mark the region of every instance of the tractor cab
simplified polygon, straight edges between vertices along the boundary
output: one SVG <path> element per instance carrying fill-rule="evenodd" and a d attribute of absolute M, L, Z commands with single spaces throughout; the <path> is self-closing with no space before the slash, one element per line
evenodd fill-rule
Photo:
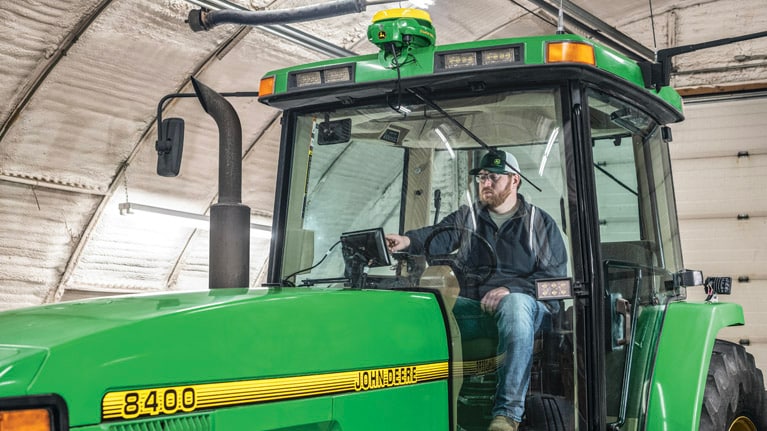
<path fill-rule="evenodd" d="M 484 155 L 502 150 L 517 158 L 521 199 L 551 220 L 566 251 L 566 261 L 557 277 L 528 277 L 538 300 L 550 305 L 551 318 L 536 335 L 523 429 L 604 429 L 608 424 L 621 429 L 642 429 L 659 330 L 667 304 L 686 296 L 678 274 L 683 269 L 670 169 L 668 124 L 682 119 L 680 98 L 671 88 L 645 89 L 638 65 L 614 51 L 572 35 L 486 41 L 436 47 L 434 31 L 425 12 L 406 9 L 378 13 L 367 34 L 381 48 L 380 54 L 335 60 L 271 72 L 262 79 L 260 101 L 285 110 L 275 213 L 276 232 L 268 274 L 270 284 L 300 288 L 438 292 L 444 306 L 451 347 L 450 384 L 454 429 L 487 430 L 499 366 L 504 359 L 492 334 L 483 339 L 463 340 L 452 309 L 468 285 L 485 283 L 517 257 L 480 241 L 474 231 L 483 206 L 477 176 L 471 174 Z M 390 252 L 385 236 L 437 225 L 458 213 L 461 225 L 434 230 L 417 251 Z M 444 242 L 441 235 L 452 241 L 452 251 L 432 250 L 431 244 Z M 537 242 L 529 248 L 542 260 L 550 250 Z M 370 313 L 398 313 L 396 309 L 369 309 Z"/>

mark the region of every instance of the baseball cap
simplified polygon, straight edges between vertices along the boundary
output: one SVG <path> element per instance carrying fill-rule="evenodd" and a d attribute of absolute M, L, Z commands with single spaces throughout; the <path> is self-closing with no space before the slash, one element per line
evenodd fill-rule
<path fill-rule="evenodd" d="M 517 159 L 509 152 L 498 150 L 495 154 L 489 152 L 483 156 L 478 167 L 477 167 L 469 171 L 470 175 L 476 175 L 482 170 L 494 173 L 521 173 Z"/>

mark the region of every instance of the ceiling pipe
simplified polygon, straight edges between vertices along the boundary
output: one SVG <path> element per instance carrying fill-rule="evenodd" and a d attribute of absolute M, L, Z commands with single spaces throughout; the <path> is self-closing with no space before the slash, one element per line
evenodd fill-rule
<path fill-rule="evenodd" d="M 271 23 L 263 23 L 256 26 L 260 29 L 279 37 L 319 53 L 332 57 L 345 57 L 357 55 L 355 52 L 336 45 L 285 24 Z M 206 10 L 204 11 L 191 11 L 190 15 L 204 12 L 210 14 L 216 11 L 231 10 L 255 14 L 261 14 L 274 12 L 285 15 L 286 11 L 253 11 L 225 0 L 185 0 L 190 3 Z M 360 2 L 367 6 L 389 3 L 393 3 L 399 0 L 368 0 L 363 2 L 360 0 L 344 0 L 345 3 L 356 2 Z M 316 16 L 309 16 L 302 19 L 306 21 L 320 18 Z M 331 9 L 339 6 L 335 3 L 331 3 L 329 7 Z M 350 4 L 345 7 L 351 7 Z M 187 22 L 191 24 L 189 20 Z"/>
<path fill-rule="evenodd" d="M 209 30 L 214 27 L 223 24 L 233 24 L 253 26 L 260 25 L 268 25 L 292 23 L 321 19 L 365 11 L 366 5 L 365 0 L 338 0 L 328 3 L 316 4 L 289 9 L 273 10 L 262 10 L 258 11 L 225 9 L 213 11 L 197 10 L 190 11 L 188 18 L 188 23 L 191 29 L 196 32 Z"/>

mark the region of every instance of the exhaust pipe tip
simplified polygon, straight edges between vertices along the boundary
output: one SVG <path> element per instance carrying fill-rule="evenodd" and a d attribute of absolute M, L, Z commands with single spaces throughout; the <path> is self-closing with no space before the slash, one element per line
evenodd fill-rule
<path fill-rule="evenodd" d="M 193 77 L 190 78 L 194 91 L 197 96 L 200 103 L 204 111 L 209 114 L 210 113 L 208 108 L 207 101 L 210 99 L 211 93 L 215 93 L 212 89 Z"/>

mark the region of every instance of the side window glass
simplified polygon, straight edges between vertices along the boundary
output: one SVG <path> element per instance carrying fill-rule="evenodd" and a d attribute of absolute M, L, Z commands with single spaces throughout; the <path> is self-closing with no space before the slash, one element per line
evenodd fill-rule
<path fill-rule="evenodd" d="M 642 394 L 650 375 L 652 359 L 663 308 L 667 298 L 673 295 L 671 274 L 678 270 L 679 254 L 672 239 L 678 234 L 672 188 L 666 183 L 670 172 L 667 147 L 660 137 L 660 126 L 638 108 L 595 91 L 588 97 L 596 197 L 600 228 L 601 277 L 607 324 L 605 353 L 608 422 L 625 429 L 639 429 L 644 407 Z"/>

